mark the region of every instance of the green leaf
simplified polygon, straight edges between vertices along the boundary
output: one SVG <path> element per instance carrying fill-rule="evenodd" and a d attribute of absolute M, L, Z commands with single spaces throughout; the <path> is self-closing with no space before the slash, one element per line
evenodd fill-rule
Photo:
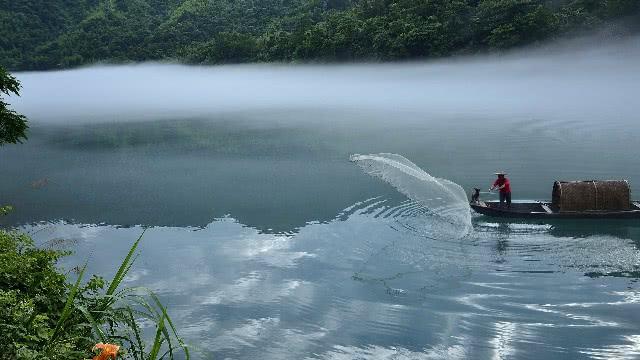
<path fill-rule="evenodd" d="M 133 263 L 131 259 L 136 251 L 138 245 L 144 234 L 146 230 L 146 228 L 139 237 L 133 244 L 124 260 L 122 262 L 119 268 L 109 286 L 105 294 L 109 296 L 113 295 L 115 291 L 122 281 L 131 267 Z"/>
<path fill-rule="evenodd" d="M 151 351 L 149 355 L 148 360 L 157 360 L 158 354 L 161 348 L 161 346 L 164 340 L 163 336 L 162 336 L 165 324 L 164 323 L 164 317 L 163 315 L 157 325 L 156 335 L 155 336 Z"/>
<path fill-rule="evenodd" d="M 65 322 L 71 314 L 73 310 L 73 304 L 78 292 L 83 275 L 86 269 L 87 264 L 85 263 L 79 274 L 77 279 L 68 296 L 63 310 L 54 330 L 54 331 L 50 340 L 52 344 L 56 341 L 63 327 Z"/>
<path fill-rule="evenodd" d="M 150 292 L 150 296 L 154 301 L 157 307 L 162 311 L 162 315 L 167 321 L 172 331 L 174 336 L 185 353 L 186 359 L 189 360 L 190 358 L 189 350 L 187 346 L 184 342 L 179 336 L 175 327 L 170 317 L 167 312 L 166 308 L 161 302 L 155 293 Z"/>
<path fill-rule="evenodd" d="M 76 307 L 76 308 L 81 311 L 93 329 L 96 335 L 98 335 L 101 341 L 103 342 L 107 342 L 107 339 L 104 333 L 100 327 L 101 324 L 97 323 L 93 316 L 91 314 L 86 308 L 86 307 L 80 305 Z"/>

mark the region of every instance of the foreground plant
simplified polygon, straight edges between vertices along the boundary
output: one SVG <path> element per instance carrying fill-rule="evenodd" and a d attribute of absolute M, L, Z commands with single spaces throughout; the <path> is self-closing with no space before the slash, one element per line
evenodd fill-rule
<path fill-rule="evenodd" d="M 9 143 L 11 144 L 20 143 L 27 138 L 26 134 L 28 127 L 27 120 L 25 116 L 17 113 L 9 108 L 9 104 L 4 102 L 3 95 L 12 95 L 19 96 L 21 85 L 17 79 L 7 72 L 4 68 L 0 66 L 0 146 Z"/>
<path fill-rule="evenodd" d="M 165 308 L 155 294 L 145 289 L 119 287 L 134 262 L 137 248 L 142 236 L 137 239 L 120 265 L 113 279 L 108 283 L 100 277 L 94 276 L 83 285 L 83 281 L 86 265 L 78 271 L 74 284 L 67 283 L 67 278 L 55 266 L 58 260 L 69 252 L 36 248 L 31 238 L 23 233 L 0 231 L 0 347 L 3 359 L 53 359 L 75 360 L 90 358 L 104 360 L 117 356 L 121 346 L 120 355 L 126 359 L 144 360 L 173 359 L 177 352 L 183 352 L 185 358 L 189 360 L 189 350 L 179 336 Z M 138 323 L 142 319 L 150 320 L 155 326 L 155 331 L 150 335 L 152 342 L 147 344 L 143 332 Z M 92 348 L 102 350 L 98 356 L 91 352 Z"/>

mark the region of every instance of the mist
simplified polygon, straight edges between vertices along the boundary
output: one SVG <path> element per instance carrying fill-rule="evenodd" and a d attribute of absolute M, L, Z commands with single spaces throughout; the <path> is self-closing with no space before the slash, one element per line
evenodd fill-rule
<path fill-rule="evenodd" d="M 492 117 L 522 116 L 532 119 L 592 119 L 605 121 L 626 120 L 637 115 L 640 108 L 640 37 L 636 36 L 609 43 L 602 42 L 572 46 L 568 44 L 535 50 L 526 50 L 503 55 L 446 59 L 440 61 L 382 64 L 316 65 L 242 65 L 210 67 L 152 63 L 113 66 L 105 65 L 62 71 L 16 73 L 23 86 L 21 97 L 8 99 L 14 109 L 28 116 L 32 124 L 62 124 L 165 119 L 190 117 L 210 118 L 227 113 L 304 109 L 319 109 L 371 113 L 383 121 L 402 122 L 402 114 L 410 113 L 427 118 L 433 114 L 471 114 Z M 295 122 L 305 122 L 305 117 L 295 117 Z M 339 117 L 334 121 L 345 121 Z"/>

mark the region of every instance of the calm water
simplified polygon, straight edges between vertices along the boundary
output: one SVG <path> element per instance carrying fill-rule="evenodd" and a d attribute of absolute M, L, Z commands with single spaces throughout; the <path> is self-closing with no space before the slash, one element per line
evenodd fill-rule
<path fill-rule="evenodd" d="M 18 74 L 24 84 L 23 97 L 11 101 L 33 121 L 28 143 L 0 148 L 0 200 L 16 208 L 3 222 L 31 232 L 40 245 L 58 239 L 76 252 L 62 264 L 70 268 L 89 258 L 90 271 L 109 277 L 133 241 L 147 228 L 137 263 L 126 282 L 146 286 L 161 294 L 182 334 L 201 358 L 322 359 L 498 359 L 557 358 L 630 359 L 640 357 L 640 222 L 501 222 L 473 215 L 471 232 L 461 237 L 437 226 L 439 218 L 379 179 L 371 177 L 349 161 L 349 155 L 386 152 L 403 155 L 430 174 L 456 182 L 464 188 L 489 186 L 497 169 L 509 171 L 515 199 L 549 199 L 553 179 L 627 178 L 637 194 L 640 186 L 640 157 L 635 145 L 640 134 L 640 47 L 636 38 L 621 44 L 549 54 L 545 52 L 427 64 L 293 67 L 271 66 L 200 68 L 160 65 L 90 68 L 67 72 Z"/>

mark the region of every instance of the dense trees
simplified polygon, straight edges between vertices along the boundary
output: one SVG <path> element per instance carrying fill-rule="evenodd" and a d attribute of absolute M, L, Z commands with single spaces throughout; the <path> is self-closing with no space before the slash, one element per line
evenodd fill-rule
<path fill-rule="evenodd" d="M 17 113 L 9 108 L 9 104 L 5 103 L 2 97 L 2 94 L 8 95 L 12 93 L 18 95 L 20 89 L 20 85 L 19 81 L 9 74 L 0 66 L 0 146 L 6 143 L 18 143 L 25 139 L 26 139 L 26 131 L 28 127 L 26 117 Z"/>
<path fill-rule="evenodd" d="M 546 39 L 556 31 L 557 23 L 551 10 L 542 5 L 532 1 L 524 1 L 516 2 L 508 0 L 490 1 L 482 1 L 477 8 L 474 20 L 475 39 L 476 43 L 488 46 L 492 48 L 507 48 L 521 44 L 526 44 Z"/>
<path fill-rule="evenodd" d="M 44 2 L 35 0 L 0 0 L 0 64 L 12 69 L 47 69 L 73 66 L 100 61 L 116 62 L 171 59 L 195 63 L 214 63 L 260 61 L 288 61 L 383 60 L 446 56 L 451 54 L 503 49 L 534 43 L 572 32 L 593 29 L 610 20 L 631 17 L 637 21 L 640 10 L 640 1 L 634 0 L 52 0 Z"/>

